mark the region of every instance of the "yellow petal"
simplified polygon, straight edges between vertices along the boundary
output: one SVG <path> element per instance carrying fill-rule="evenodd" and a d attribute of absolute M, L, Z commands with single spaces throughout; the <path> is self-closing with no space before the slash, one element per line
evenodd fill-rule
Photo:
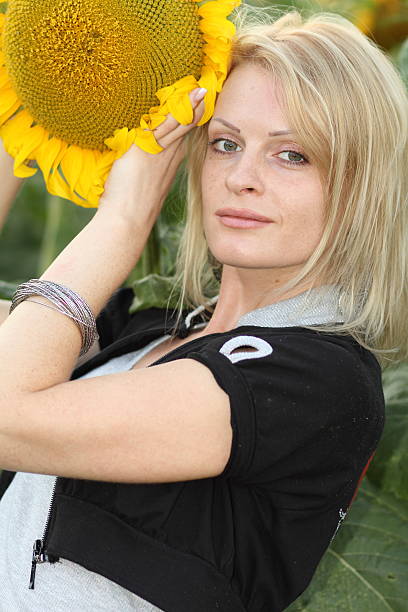
<path fill-rule="evenodd" d="M 68 147 L 62 160 L 60 166 L 62 172 L 72 191 L 75 191 L 82 169 L 83 165 L 83 150 L 73 144 L 72 146 Z"/>
<path fill-rule="evenodd" d="M 225 18 L 229 16 L 233 11 L 236 8 L 241 4 L 240 0 L 214 0 L 204 4 L 199 7 L 198 11 L 199 15 L 205 18 Z"/>
<path fill-rule="evenodd" d="M 174 118 L 182 125 L 189 125 L 193 120 L 193 110 L 191 102 L 189 97 L 187 93 L 185 93 L 180 95 L 172 97 L 168 102 L 169 111 Z"/>
<path fill-rule="evenodd" d="M 18 97 L 12 88 L 10 86 L 1 88 L 0 97 L 0 115 L 5 113 L 18 102 Z"/>
<path fill-rule="evenodd" d="M 22 110 L 13 117 L 8 121 L 1 127 L 1 133 L 6 137 L 11 139 L 15 136 L 16 142 L 23 137 L 25 133 L 31 126 L 33 122 L 31 115 L 26 111 Z"/>
<path fill-rule="evenodd" d="M 89 195 L 92 191 L 94 183 L 97 181 L 97 162 L 96 151 L 92 150 L 85 150 L 83 149 L 81 153 L 82 163 L 81 171 L 75 187 L 75 192 L 87 202 Z"/>
<path fill-rule="evenodd" d="M 155 154 L 160 153 L 163 149 L 157 142 L 154 136 L 153 132 L 145 130 L 141 128 L 137 128 L 135 131 L 134 145 L 135 144 L 145 151 L 151 154 Z"/>
<path fill-rule="evenodd" d="M 162 124 L 166 118 L 166 114 L 167 115 L 169 111 L 168 110 L 167 105 L 165 105 L 162 110 L 165 114 L 160 114 L 156 113 L 151 116 L 149 116 L 149 122 L 148 122 L 150 130 L 154 130 Z M 142 125 L 141 123 L 141 127 L 143 127 Z"/>
<path fill-rule="evenodd" d="M 61 151 L 65 144 L 60 140 L 55 137 L 44 142 L 38 149 L 36 153 L 36 160 L 44 176 L 45 181 L 47 182 L 51 171 L 56 168 L 56 167 L 59 162 L 58 157 Z"/>
<path fill-rule="evenodd" d="M 200 126 L 205 124 L 212 116 L 214 112 L 215 105 L 216 99 L 216 94 L 217 78 L 213 70 L 204 68 L 199 83 L 200 87 L 207 89 L 207 93 L 204 99 L 205 105 L 205 109 L 204 114 L 202 118 L 198 124 Z"/>
<path fill-rule="evenodd" d="M 76 200 L 72 199 L 73 195 L 66 181 L 59 172 L 57 168 L 52 174 L 50 174 L 46 182 L 47 189 L 51 194 L 74 201 Z"/>
<path fill-rule="evenodd" d="M 0 89 L 4 87 L 7 84 L 9 84 L 9 77 L 5 69 L 1 68 L 0 69 Z"/>
<path fill-rule="evenodd" d="M 115 131 L 114 136 L 105 140 L 105 144 L 112 150 L 117 152 L 119 155 L 123 155 L 129 148 L 133 141 L 132 131 L 125 127 L 121 129 Z"/>
<path fill-rule="evenodd" d="M 205 111 L 200 126 L 209 120 L 213 113 L 217 94 L 221 89 L 228 72 L 231 50 L 231 40 L 235 33 L 235 27 L 227 18 L 241 0 L 211 0 L 203 3 L 199 0 L 194 0 L 197 4 L 197 11 L 200 17 L 200 28 L 203 38 L 203 63 L 199 80 L 190 74 L 168 87 L 163 88 L 156 93 L 160 104 L 153 107 L 141 118 L 139 127 L 131 129 L 127 127 L 118 130 L 104 142 L 110 150 L 102 152 L 73 146 L 56 138 L 50 138 L 47 132 L 35 124 L 29 112 L 22 108 L 22 104 L 12 86 L 5 65 L 4 53 L 0 47 L 0 136 L 15 160 L 16 171 L 26 176 L 35 173 L 35 169 L 26 167 L 27 159 L 36 159 L 41 170 L 50 193 L 66 198 L 81 206 L 97 206 L 107 177 L 115 160 L 126 152 L 133 143 L 149 153 L 157 155 L 162 149 L 155 139 L 154 131 L 170 112 L 181 124 L 190 124 L 193 118 L 193 110 L 188 94 L 198 86 L 208 89 L 204 99 Z M 6 18 L 0 13 L 0 46 Z"/>
<path fill-rule="evenodd" d="M 7 111 L 2 114 L 0 113 L 0 126 L 7 122 L 19 109 L 21 105 L 19 101 L 17 101 L 14 105 L 10 107 Z"/>
<path fill-rule="evenodd" d="M 35 159 L 35 152 L 45 137 L 45 133 L 43 129 L 38 126 L 31 128 L 32 120 L 31 116 L 25 111 L 21 111 L 3 125 L 0 129 L 0 136 L 3 140 L 5 149 L 14 159 L 14 175 L 21 177 L 26 177 L 31 176 L 36 173 L 36 170 L 27 166 L 26 163 L 28 159 Z"/>
<path fill-rule="evenodd" d="M 232 39 L 235 34 L 236 30 L 234 24 L 226 19 L 223 25 L 221 31 L 220 24 L 220 20 L 214 19 L 206 19 L 202 21 L 201 28 L 204 33 L 211 36 L 215 39 L 219 38 L 224 41 L 230 39 Z M 222 34 L 219 32 L 222 31 Z"/>
<path fill-rule="evenodd" d="M 14 167 L 14 175 L 19 178 L 28 178 L 33 176 L 37 173 L 37 169 L 36 168 L 32 168 L 24 164 L 16 164 L 15 162 Z"/>
<path fill-rule="evenodd" d="M 100 198 L 104 191 L 104 185 L 116 157 L 113 151 L 106 152 L 100 153 L 102 152 L 94 151 L 95 165 L 92 171 L 92 180 L 90 181 L 89 190 L 86 194 L 86 198 L 89 204 L 89 207 L 97 207 Z"/>
<path fill-rule="evenodd" d="M 97 158 L 98 169 L 98 173 L 102 177 L 107 176 L 116 158 L 115 152 L 111 151 L 106 151 L 102 153 L 96 152 L 98 153 Z M 103 180 L 102 183 L 103 186 Z"/>

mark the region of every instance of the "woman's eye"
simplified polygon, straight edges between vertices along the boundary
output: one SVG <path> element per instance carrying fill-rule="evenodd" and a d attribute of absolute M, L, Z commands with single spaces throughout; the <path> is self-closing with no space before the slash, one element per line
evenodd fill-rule
<path fill-rule="evenodd" d="M 223 138 L 216 138 L 208 144 L 217 152 L 222 154 L 226 154 L 235 152 L 243 150 L 238 144 L 231 140 Z"/>
<path fill-rule="evenodd" d="M 279 157 L 283 155 L 287 157 L 285 158 L 280 157 L 287 163 L 293 165 L 303 165 L 309 161 L 305 158 L 305 156 L 295 151 L 284 151 L 279 154 Z"/>

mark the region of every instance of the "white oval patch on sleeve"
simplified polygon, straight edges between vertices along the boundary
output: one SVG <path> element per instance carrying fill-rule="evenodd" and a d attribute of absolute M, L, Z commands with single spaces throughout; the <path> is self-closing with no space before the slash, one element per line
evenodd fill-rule
<path fill-rule="evenodd" d="M 269 355 L 273 352 L 272 346 L 264 340 L 254 336 L 238 336 L 227 341 L 221 348 L 219 352 L 226 356 L 232 363 L 236 363 L 244 359 L 249 359 L 265 357 Z M 257 350 L 253 351 L 242 351 L 234 353 L 232 352 L 239 348 L 245 348 L 246 346 Z"/>

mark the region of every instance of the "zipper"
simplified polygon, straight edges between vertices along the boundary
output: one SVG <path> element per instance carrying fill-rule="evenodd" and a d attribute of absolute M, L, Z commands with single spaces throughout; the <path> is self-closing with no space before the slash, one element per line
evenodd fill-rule
<path fill-rule="evenodd" d="M 52 515 L 56 492 L 56 489 L 59 477 L 56 477 L 53 487 L 50 503 L 42 539 L 35 540 L 33 547 L 32 559 L 30 576 L 29 589 L 34 591 L 35 585 L 35 580 L 37 565 L 42 563 L 49 562 L 54 563 L 59 559 L 53 557 L 52 560 L 46 552 L 46 541 L 48 534 Z M 184 347 L 182 346 L 171 351 L 163 357 L 156 361 L 153 365 L 160 364 L 162 360 Z M 189 342 L 190 345 L 199 342 L 203 338 L 198 338 Z M 212 334 L 208 336 L 216 336 L 221 334 L 219 333 Z M 195 325 L 187 331 L 191 331 L 197 326 Z"/>
<path fill-rule="evenodd" d="M 37 565 L 41 563 L 50 562 L 54 562 L 58 559 L 51 560 L 45 551 L 45 545 L 49 530 L 52 513 L 55 499 L 57 483 L 59 479 L 57 476 L 54 483 L 45 525 L 42 538 L 34 541 L 33 548 L 29 587 L 30 590 L 34 590 L 35 586 L 35 580 Z"/>
<path fill-rule="evenodd" d="M 56 477 L 53 487 L 48 511 L 44 529 L 42 538 L 34 541 L 31 565 L 29 587 L 30 591 L 35 589 L 35 581 L 37 565 L 45 562 L 56 562 L 59 558 L 52 558 L 52 561 L 46 552 L 46 538 L 47 540 L 54 504 L 57 484 L 60 477 Z"/>

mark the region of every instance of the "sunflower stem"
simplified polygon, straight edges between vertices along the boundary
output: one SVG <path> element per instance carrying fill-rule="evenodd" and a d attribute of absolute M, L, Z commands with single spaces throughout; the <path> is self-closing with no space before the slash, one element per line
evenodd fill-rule
<path fill-rule="evenodd" d="M 46 215 L 45 228 L 40 250 L 37 268 L 37 272 L 38 276 L 41 276 L 43 272 L 47 269 L 57 255 L 57 240 L 59 228 L 61 223 L 62 211 L 62 199 L 48 194 L 47 193 L 46 204 Z"/>

